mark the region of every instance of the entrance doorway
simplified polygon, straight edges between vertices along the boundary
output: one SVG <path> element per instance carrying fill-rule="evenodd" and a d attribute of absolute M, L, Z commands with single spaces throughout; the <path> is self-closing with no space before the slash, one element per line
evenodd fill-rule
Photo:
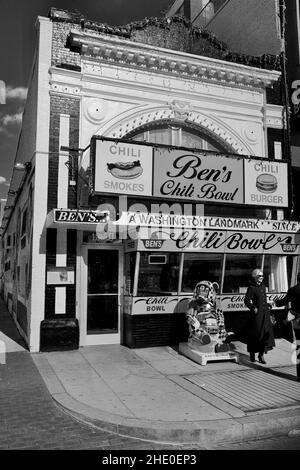
<path fill-rule="evenodd" d="M 119 344 L 121 339 L 120 330 L 121 284 L 121 253 L 119 247 L 101 248 L 93 248 L 85 247 L 84 260 L 82 300 L 83 313 L 81 321 L 81 345 L 111 344 Z"/>

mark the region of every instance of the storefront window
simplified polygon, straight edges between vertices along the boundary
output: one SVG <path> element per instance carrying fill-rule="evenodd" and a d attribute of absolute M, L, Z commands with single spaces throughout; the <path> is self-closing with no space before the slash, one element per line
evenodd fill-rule
<path fill-rule="evenodd" d="M 182 282 L 182 292 L 192 292 L 197 282 L 202 280 L 206 280 L 212 282 L 217 282 L 220 286 L 220 281 L 222 269 L 221 270 L 222 262 L 222 255 L 216 254 L 185 253 L 184 256 L 183 275 Z"/>
<path fill-rule="evenodd" d="M 136 252 L 130 252 L 132 253 L 127 253 L 125 256 L 125 295 L 132 295 L 133 293 L 134 281 L 135 268 L 136 260 Z"/>
<path fill-rule="evenodd" d="M 286 292 L 288 289 L 287 260 L 287 256 L 269 255 L 265 255 L 264 258 L 263 270 L 264 274 L 264 282 L 267 288 L 268 292 Z"/>
<path fill-rule="evenodd" d="M 178 253 L 150 252 L 141 252 L 140 255 L 139 282 L 138 280 L 138 296 L 151 295 L 166 295 L 175 294 L 178 292 L 179 266 L 180 255 Z"/>
<path fill-rule="evenodd" d="M 251 275 L 252 270 L 256 268 L 261 268 L 262 264 L 262 255 L 257 255 L 230 254 L 226 255 L 223 288 L 223 293 L 245 293 L 247 289 Z"/>

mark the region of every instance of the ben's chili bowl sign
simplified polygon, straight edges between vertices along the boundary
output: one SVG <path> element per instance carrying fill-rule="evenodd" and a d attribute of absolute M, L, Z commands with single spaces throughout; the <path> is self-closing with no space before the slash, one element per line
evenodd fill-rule
<path fill-rule="evenodd" d="M 152 191 L 152 147 L 127 143 L 97 140 L 96 145 L 94 165 L 94 188 L 95 192 L 104 192 L 108 193 L 137 195 L 150 196 Z"/>
<path fill-rule="evenodd" d="M 188 301 L 191 297 L 167 296 L 151 296 L 147 297 L 136 297 L 133 299 L 132 310 L 132 315 L 138 314 L 161 313 L 169 314 L 177 312 L 182 312 L 186 311 Z"/>
<path fill-rule="evenodd" d="M 270 162 L 254 160 L 247 160 L 244 162 L 245 168 L 245 204 L 266 205 L 282 207 L 288 207 L 288 195 L 287 172 L 287 163 L 274 161 Z"/>
<path fill-rule="evenodd" d="M 238 294 L 222 294 L 220 297 L 222 308 L 224 312 L 229 311 L 235 311 L 248 310 L 244 303 L 245 295 L 246 294 L 240 294 L 236 293 Z M 272 304 L 275 300 L 279 300 L 285 296 L 285 293 L 269 293 L 271 294 L 267 294 L 267 301 Z M 282 309 L 285 307 L 276 307 L 276 309 Z"/>
<path fill-rule="evenodd" d="M 156 314 L 168 314 L 186 312 L 188 306 L 188 302 L 192 299 L 192 294 L 185 296 L 159 296 L 137 297 L 133 298 L 131 315 Z M 224 294 L 220 295 L 221 304 L 224 312 L 231 311 L 243 311 L 248 310 L 244 302 L 245 294 L 240 294 Z M 271 293 L 267 295 L 268 302 L 271 303 L 278 299 L 282 298 L 286 293 Z M 280 309 L 277 306 L 276 309 Z M 285 307 L 280 307 L 281 309 Z"/>
<path fill-rule="evenodd" d="M 154 176 L 153 181 L 154 183 L 153 196 L 177 199 L 190 199 L 200 201 L 217 201 L 229 203 L 243 203 L 243 159 L 231 158 L 224 156 L 217 156 L 216 154 L 194 153 L 177 149 L 170 150 L 162 148 L 154 148 Z"/>
<path fill-rule="evenodd" d="M 227 253 L 232 252 L 249 254 L 247 253 L 294 254 L 299 254 L 299 245 L 296 241 L 296 234 L 272 233 L 268 232 L 264 233 L 260 232 L 225 231 L 201 230 L 185 230 L 168 233 L 167 231 L 160 241 L 163 243 L 149 243 L 155 241 L 155 239 L 138 239 L 138 250 L 150 249 L 153 250 L 176 251 L 180 250 L 187 251 L 212 251 L 222 253 Z"/>

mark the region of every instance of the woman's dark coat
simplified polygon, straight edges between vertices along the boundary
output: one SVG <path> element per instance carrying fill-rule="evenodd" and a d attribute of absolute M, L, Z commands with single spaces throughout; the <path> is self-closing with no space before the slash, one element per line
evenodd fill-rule
<path fill-rule="evenodd" d="M 245 296 L 245 305 L 250 309 L 250 316 L 247 333 L 247 348 L 248 352 L 258 352 L 262 353 L 272 349 L 275 345 L 273 330 L 270 318 L 270 308 L 267 301 L 266 288 L 264 284 L 258 284 L 251 280 Z M 258 310 L 256 314 L 254 312 L 255 306 Z"/>

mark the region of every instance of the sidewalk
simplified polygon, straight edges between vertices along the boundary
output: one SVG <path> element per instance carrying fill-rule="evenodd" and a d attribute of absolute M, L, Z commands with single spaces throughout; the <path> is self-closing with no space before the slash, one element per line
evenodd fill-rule
<path fill-rule="evenodd" d="M 212 362 L 203 367 L 181 355 L 172 347 L 158 347 L 132 350 L 120 345 L 90 346 L 75 351 L 39 353 L 32 356 L 54 400 L 74 417 L 91 425 L 122 435 L 172 443 L 197 443 L 208 447 L 219 442 L 233 442 L 278 435 L 286 435 L 289 431 L 300 428 L 300 383 L 296 381 L 296 366 L 291 363 L 291 344 L 280 338 L 276 343 L 276 348 L 267 355 L 267 366 L 249 363 L 245 344 L 236 342 L 232 345 L 240 354 L 240 362 Z"/>
<path fill-rule="evenodd" d="M 232 345 L 240 354 L 239 364 L 227 361 L 208 363 L 203 367 L 180 355 L 173 347 L 161 347 L 132 350 L 120 345 L 91 346 L 72 351 L 28 354 L 20 340 L 2 301 L 0 301 L 0 338 L 7 346 L 7 351 L 18 355 L 18 359 L 10 362 L 11 375 L 16 382 L 22 370 L 28 371 L 28 360 L 33 361 L 45 382 L 54 402 L 78 421 L 116 434 L 165 443 L 194 444 L 209 448 L 219 443 L 239 441 L 287 434 L 294 429 L 300 430 L 300 382 L 296 381 L 296 366 L 291 363 L 291 344 L 282 339 L 276 340 L 276 348 L 267 354 L 267 366 L 249 362 L 245 344 L 236 342 Z"/>

